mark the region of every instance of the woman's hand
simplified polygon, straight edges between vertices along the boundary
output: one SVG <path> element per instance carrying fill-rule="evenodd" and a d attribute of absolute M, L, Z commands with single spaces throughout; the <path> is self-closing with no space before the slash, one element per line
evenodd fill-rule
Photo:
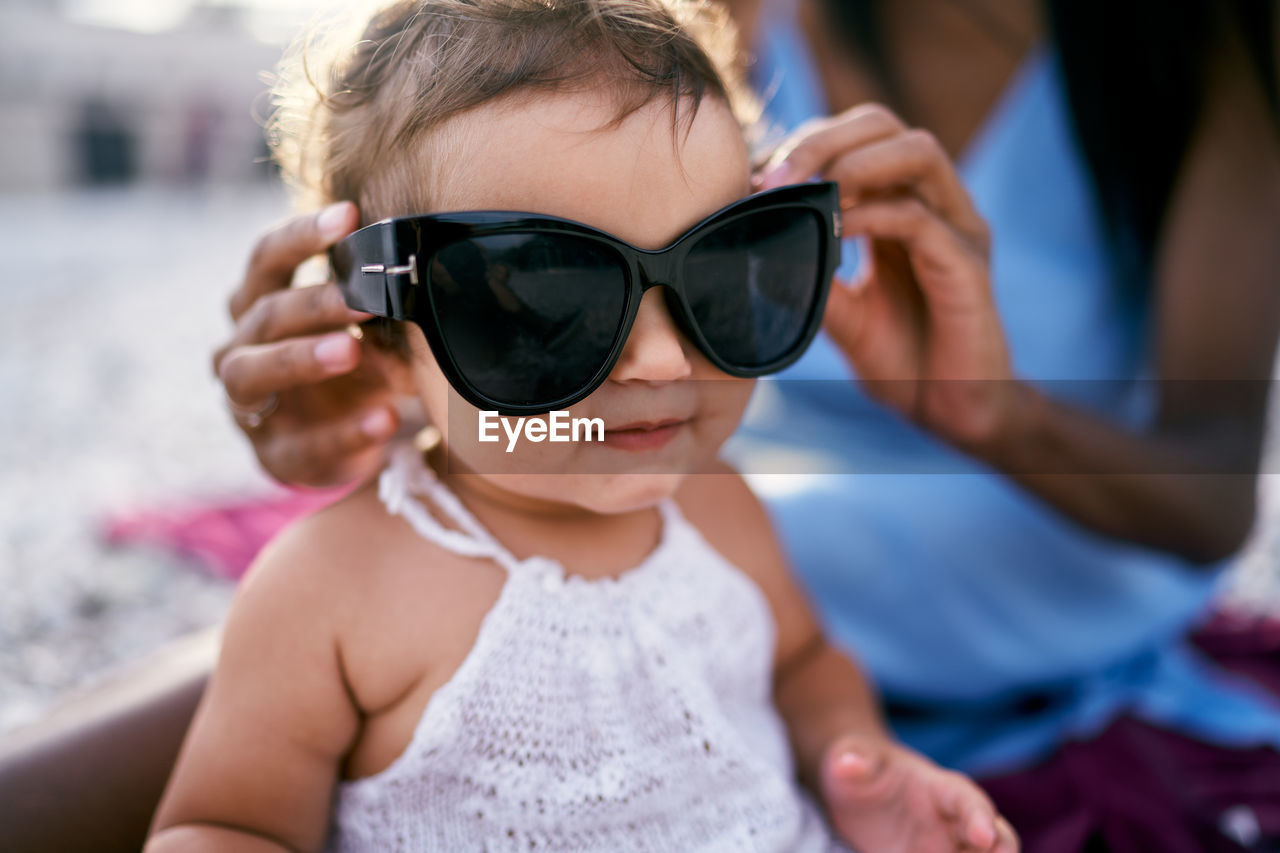
<path fill-rule="evenodd" d="M 961 774 L 945 770 L 905 747 L 885 739 L 850 736 L 836 739 L 827 749 L 821 774 L 821 793 L 831 824 L 843 840 L 864 853 L 932 853 L 936 851 L 983 851 L 987 853 L 1013 853 L 1020 848 L 1015 833 L 977 785 Z"/>
<path fill-rule="evenodd" d="M 354 204 L 340 203 L 313 214 L 293 218 L 263 235 L 253 249 L 243 281 L 229 302 L 235 328 L 232 338 L 215 352 L 212 365 L 224 386 L 238 424 L 252 443 L 261 464 L 271 475 L 286 483 L 317 487 L 338 485 L 364 478 L 382 466 L 385 444 L 398 428 L 399 416 L 377 360 L 383 354 L 355 339 L 345 328 L 372 316 L 347 308 L 335 283 L 291 289 L 294 272 L 303 261 L 324 251 L 355 229 L 359 221 Z"/>
<path fill-rule="evenodd" d="M 785 141 L 755 183 L 760 190 L 817 177 L 839 183 L 844 234 L 869 237 L 872 260 L 862 280 L 852 286 L 835 281 L 824 319 L 825 328 L 844 353 L 872 396 L 961 448 L 977 449 L 997 439 L 1015 413 L 1018 384 L 1012 378 L 1005 338 L 991 294 L 988 263 L 990 236 L 943 149 L 929 133 L 909 128 L 882 106 L 868 105 L 804 125 Z"/>
<path fill-rule="evenodd" d="M 856 288 L 832 287 L 825 325 L 872 394 L 942 438 L 1005 474 L 1066 516 L 1093 532 L 1172 553 L 1198 565 L 1215 566 L 1244 543 L 1255 515 L 1255 483 L 1280 314 L 1280 290 L 1273 286 L 1280 259 L 1271 224 L 1280 208 L 1280 166 L 1271 115 L 1237 43 L 1214 57 L 1213 83 L 1172 192 L 1157 246 L 1149 309 L 1152 369 L 1157 397 L 1150 425 L 1137 431 L 1098 413 L 1053 399 L 1012 375 L 1006 340 L 991 295 L 988 265 L 989 235 L 942 149 L 928 134 L 907 128 L 883 107 L 865 106 L 801 127 L 779 150 L 755 186 L 767 188 L 817 175 L 840 183 L 846 234 L 869 237 L 872 267 Z"/>

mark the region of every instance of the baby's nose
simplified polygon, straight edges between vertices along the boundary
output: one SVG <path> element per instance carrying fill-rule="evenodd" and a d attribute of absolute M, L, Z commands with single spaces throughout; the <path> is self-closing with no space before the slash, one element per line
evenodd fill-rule
<path fill-rule="evenodd" d="M 692 346 L 679 331 L 668 309 L 659 286 L 645 293 L 622 353 L 610 374 L 610 379 L 619 382 L 635 380 L 654 381 L 673 381 L 687 378 L 693 372 L 688 349 Z"/>

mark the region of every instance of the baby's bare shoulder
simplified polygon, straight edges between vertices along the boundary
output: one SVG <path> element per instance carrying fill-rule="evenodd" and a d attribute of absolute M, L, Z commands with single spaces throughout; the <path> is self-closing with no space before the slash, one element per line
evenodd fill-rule
<path fill-rule="evenodd" d="M 155 821 L 155 831 L 196 823 L 238 829 L 285 842 L 293 849 L 317 849 L 323 842 L 327 816 L 341 761 L 356 741 L 361 727 L 361 709 L 352 699 L 341 652 L 340 619 L 342 598 L 354 587 L 348 579 L 352 551 L 346 537 L 360 515 L 355 501 L 295 522 L 263 550 L 240 585 L 224 628 L 218 661 Z"/>
<path fill-rule="evenodd" d="M 224 628 L 220 657 L 156 820 L 156 830 L 192 823 L 237 828 L 288 843 L 291 849 L 317 849 L 322 845 L 334 788 L 342 768 L 356 749 L 393 756 L 402 750 L 437 673 L 460 643 L 451 640 L 464 625 L 457 614 L 453 623 L 431 616 L 450 602 L 457 611 L 461 588 L 448 577 L 449 557 L 388 513 L 369 484 L 329 507 L 292 524 L 264 549 L 241 584 Z M 381 740 L 370 741 L 373 727 Z"/>
<path fill-rule="evenodd" d="M 356 584 L 356 567 L 362 562 L 361 551 L 369 551 L 369 534 L 376 533 L 366 525 L 377 523 L 355 493 L 328 507 L 292 522 L 262 549 L 248 570 L 238 590 L 232 611 L 252 605 L 267 606 L 290 626 L 327 620 Z"/>
<path fill-rule="evenodd" d="M 416 533 L 400 516 L 390 514 L 378 495 L 378 485 L 374 482 L 363 485 L 347 496 L 289 525 L 265 547 L 246 579 L 247 583 L 266 583 L 259 578 L 271 578 L 275 584 L 286 584 L 315 603 L 334 600 L 347 610 L 360 599 L 362 590 L 378 589 L 382 583 L 399 583 L 405 565 L 413 565 L 412 575 L 442 575 L 444 581 L 459 557 Z M 449 593 L 446 584 L 439 593 Z"/>
<path fill-rule="evenodd" d="M 349 691 L 364 712 L 375 710 L 440 672 L 451 672 L 471 645 L 483 619 L 500 592 L 506 573 L 489 561 L 459 556 L 424 537 L 400 516 L 389 513 L 372 483 L 286 529 L 264 552 L 248 581 L 274 587 L 273 595 L 289 602 L 287 618 L 293 622 L 278 629 L 330 636 L 338 652 Z"/>

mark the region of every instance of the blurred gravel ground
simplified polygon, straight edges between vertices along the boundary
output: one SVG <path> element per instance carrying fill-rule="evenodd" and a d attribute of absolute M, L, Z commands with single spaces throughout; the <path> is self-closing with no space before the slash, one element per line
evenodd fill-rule
<path fill-rule="evenodd" d="M 99 543 L 95 527 L 105 511 L 238 496 L 269 487 L 222 406 L 221 389 L 211 375 L 210 354 L 230 329 L 224 308 L 254 239 L 266 226 L 287 214 L 283 191 L 260 186 L 213 192 L 126 190 L 48 197 L 0 197 L 0 267 L 5 296 L 0 316 L 0 732 L 36 719 L 53 700 L 178 635 L 219 621 L 230 599 L 232 586 L 168 555 L 139 548 L 110 549 Z M 1229 579 L 1229 596 L 1248 607 L 1280 613 L 1280 510 L 1269 475 L 1264 478 L 1264 523 L 1240 569 Z M 1275 456 L 1265 470 L 1280 470 Z"/>
<path fill-rule="evenodd" d="M 225 306 L 254 238 L 263 228 L 287 214 L 288 200 L 279 188 L 264 185 L 217 191 L 114 190 L 62 196 L 0 197 L 0 279 L 5 285 L 0 319 L 0 732 L 34 719 L 55 698 L 114 666 L 138 658 L 168 639 L 221 619 L 233 587 L 167 554 L 143 548 L 110 549 L 99 543 L 96 524 L 108 509 L 164 506 L 180 500 L 243 495 L 269 485 L 227 414 L 209 360 L 230 327 Z"/>

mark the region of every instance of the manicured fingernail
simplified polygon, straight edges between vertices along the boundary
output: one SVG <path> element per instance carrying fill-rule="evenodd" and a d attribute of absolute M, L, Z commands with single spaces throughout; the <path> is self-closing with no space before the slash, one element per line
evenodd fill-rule
<path fill-rule="evenodd" d="M 393 423 L 390 415 L 385 409 L 377 409 L 364 415 L 360 422 L 361 431 L 371 438 L 377 439 L 389 436 L 393 428 Z"/>
<path fill-rule="evenodd" d="M 321 212 L 317 219 L 317 226 L 323 238 L 332 240 L 342 236 L 348 221 L 350 202 L 339 202 L 328 207 Z"/>
<path fill-rule="evenodd" d="M 767 168 L 760 177 L 760 189 L 765 190 L 775 188 L 792 182 L 792 170 L 788 162 L 784 160 Z"/>
<path fill-rule="evenodd" d="M 327 368 L 331 370 L 344 369 L 351 366 L 352 360 L 351 353 L 353 348 L 350 335 L 331 335 L 321 340 L 315 347 L 314 353 L 316 358 Z"/>

